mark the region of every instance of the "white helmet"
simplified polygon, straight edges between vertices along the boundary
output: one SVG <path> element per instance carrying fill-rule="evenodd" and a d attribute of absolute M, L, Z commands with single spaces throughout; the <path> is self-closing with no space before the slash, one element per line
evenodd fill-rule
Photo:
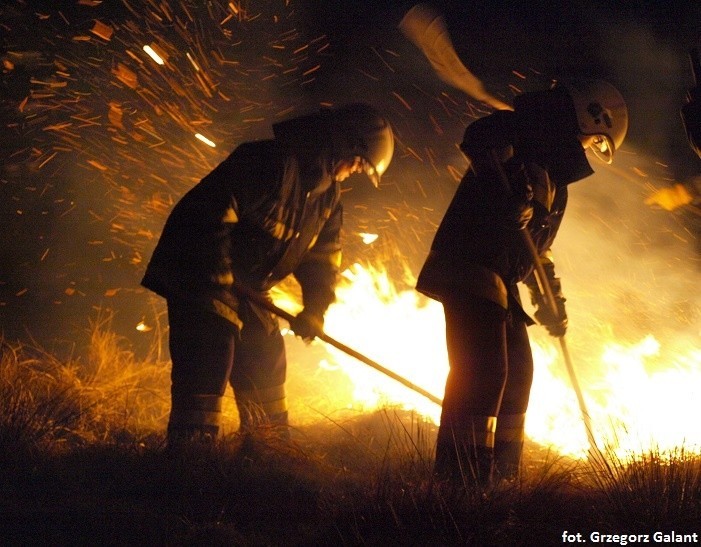
<path fill-rule="evenodd" d="M 374 185 L 377 187 L 381 177 L 387 169 L 391 161 L 394 150 L 394 138 L 392 129 L 388 121 L 371 106 L 364 103 L 353 103 L 341 107 L 331 112 L 334 123 L 334 128 L 347 144 L 349 154 L 360 156 L 363 161 L 363 169 Z"/>
<path fill-rule="evenodd" d="M 620 148 L 626 135 L 628 127 L 628 110 L 624 99 L 615 87 L 604 80 L 592 80 L 574 81 L 561 84 L 568 92 L 573 101 L 581 135 L 598 137 L 590 147 L 595 155 L 607 163 L 611 163 L 614 152 Z"/>

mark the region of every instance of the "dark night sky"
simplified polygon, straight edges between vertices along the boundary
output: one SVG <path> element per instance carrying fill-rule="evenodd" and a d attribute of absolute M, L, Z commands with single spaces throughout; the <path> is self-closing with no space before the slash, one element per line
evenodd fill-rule
<path fill-rule="evenodd" d="M 617 86 L 628 100 L 631 111 L 630 140 L 635 144 L 674 163 L 676 169 L 685 174 L 698 167 L 692 159 L 679 124 L 678 110 L 692 81 L 687 58 L 688 49 L 701 43 L 701 3 L 693 1 L 594 2 L 578 0 L 555 2 L 517 0 L 513 2 L 442 2 L 453 40 L 462 59 L 496 94 L 509 97 L 513 94 L 508 85 L 514 84 L 524 91 L 543 88 L 552 78 L 587 75 L 608 79 Z M 390 10 L 385 2 L 344 2 L 333 0 L 315 8 L 314 23 L 339 41 L 338 53 L 344 60 L 359 56 L 358 36 L 366 36 L 367 41 L 378 48 L 402 39 L 393 28 L 402 10 L 397 8 Z M 406 72 L 396 77 L 406 86 L 421 74 L 421 80 L 433 78 L 423 60 L 412 58 Z M 514 79 L 513 70 L 530 77 L 526 80 Z M 343 62 L 338 62 L 338 80 L 343 78 Z M 407 3 L 395 2 L 402 7 Z"/>
<path fill-rule="evenodd" d="M 153 304 L 137 285 L 170 205 L 242 140 L 268 136 L 270 122 L 326 104 L 364 99 L 388 113 L 400 141 L 394 163 L 379 194 L 358 179 L 347 194 L 348 232 L 371 231 L 389 235 L 372 255 L 348 236 L 348 259 L 381 260 L 397 247 L 415 269 L 428 248 L 436 224 L 465 165 L 456 148 L 467 122 L 490 111 L 439 81 L 417 49 L 395 29 L 404 4 L 363 0 L 251 0 L 235 3 L 258 17 L 240 23 L 223 2 L 172 2 L 169 14 L 142 0 L 123 2 L 6 2 L 0 9 L 0 53 L 14 64 L 2 72 L 2 135 L 0 285 L 0 328 L 11 339 L 28 331 L 39 340 L 61 337 L 71 347 L 98 306 L 115 311 L 115 328 L 131 337 L 139 317 L 153 313 Z M 493 94 L 509 101 L 516 91 L 544 89 L 553 78 L 577 74 L 603 77 L 619 87 L 630 108 L 630 133 L 624 148 L 665 166 L 665 177 L 683 179 L 699 172 L 701 165 L 686 143 L 678 112 L 692 81 L 686 51 L 701 42 L 701 2 L 595 2 L 575 0 L 566 2 L 442 2 L 458 54 Z M 171 57 L 170 73 L 152 67 L 139 46 L 153 40 L 166 45 Z M 221 144 L 213 151 L 190 138 L 196 128 Z M 132 88 L 117 77 L 121 65 L 139 76 L 139 88 Z M 190 52 L 212 81 L 201 83 L 183 52 Z M 97 19 L 115 31 L 108 41 L 91 32 Z M 120 106 L 121 126 L 112 123 L 113 104 Z"/>

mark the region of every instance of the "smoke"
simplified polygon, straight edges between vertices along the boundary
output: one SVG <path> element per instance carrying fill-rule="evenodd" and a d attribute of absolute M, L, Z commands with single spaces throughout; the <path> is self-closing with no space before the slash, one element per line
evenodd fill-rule
<path fill-rule="evenodd" d="M 701 263 L 696 249 L 699 233 L 692 231 L 695 219 L 683 212 L 672 213 L 653 209 L 644 204 L 644 199 L 660 181 L 662 168 L 650 158 L 633 152 L 629 148 L 618 152 L 611 167 L 591 159 L 595 175 L 571 185 L 568 209 L 553 250 L 568 302 L 572 337 L 583 353 L 601 345 L 601 339 L 614 339 L 622 343 L 636 344 L 651 333 L 667 350 L 688 350 L 698 346 L 701 341 L 701 298 L 698 293 Z"/>
<path fill-rule="evenodd" d="M 133 328 L 145 315 L 153 324 L 163 302 L 151 303 L 138 282 L 170 208 L 181 195 L 244 140 L 268 137 L 272 122 L 325 105 L 365 99 L 387 114 L 397 134 L 397 152 L 378 192 L 361 177 L 351 177 L 345 190 L 346 222 L 344 233 L 346 262 L 386 262 L 398 283 L 405 281 L 406 266 L 416 274 L 467 163 L 457 148 L 466 125 L 490 111 L 435 79 L 425 58 L 382 15 L 383 3 L 250 1 L 240 2 L 120 3 L 46 3 L 34 10 L 19 0 L 2 9 L 2 60 L 14 61 L 13 69 L 4 63 L 2 110 L 4 124 L 2 185 L 3 259 L 0 269 L 0 309 L 4 334 L 22 335 L 26 325 L 34 335 L 57 335 L 73 341 L 97 306 L 116 312 L 115 328 L 136 344 L 153 342 Z M 664 322 L 653 312 L 670 309 L 669 329 L 694 332 L 697 303 L 684 295 L 694 276 L 693 234 L 679 215 L 653 211 L 641 204 L 649 182 L 660 186 L 673 177 L 689 153 L 669 144 L 683 139 L 678 110 L 687 81 L 683 46 L 641 24 L 594 16 L 589 2 L 571 8 L 567 19 L 557 7 L 526 6 L 539 17 L 524 19 L 524 11 L 511 7 L 495 12 L 475 7 L 453 7 L 446 13 L 459 53 L 493 93 L 508 101 L 517 92 L 543 88 L 551 77 L 575 68 L 598 69 L 622 89 L 631 109 L 630 149 L 615 162 L 633 181 L 624 182 L 604 169 L 573 187 L 571 203 L 557 246 L 558 264 L 574 315 L 584 314 L 588 330 L 594 320 L 636 324 L 635 334 Z M 169 58 L 161 69 L 140 48 L 155 43 Z M 199 131 L 218 145 L 211 149 L 193 137 Z M 380 234 L 373 245 L 363 244 L 360 233 Z M 108 41 L 96 20 L 113 29 Z M 648 173 L 654 180 L 636 175 L 634 166 Z M 671 166 L 661 174 L 657 160 Z"/>
<path fill-rule="evenodd" d="M 696 173 L 701 166 L 689 148 L 679 112 L 685 100 L 687 90 L 694 85 L 688 58 L 688 50 L 699 43 L 692 36 L 685 40 L 677 35 L 674 40 L 668 35 L 660 35 L 651 28 L 629 22 L 618 27 L 615 33 L 602 35 L 601 60 L 615 77 L 626 99 L 631 113 L 629 139 L 638 150 L 652 157 L 663 158 L 671 167 L 669 175 L 677 179 L 683 179 Z"/>

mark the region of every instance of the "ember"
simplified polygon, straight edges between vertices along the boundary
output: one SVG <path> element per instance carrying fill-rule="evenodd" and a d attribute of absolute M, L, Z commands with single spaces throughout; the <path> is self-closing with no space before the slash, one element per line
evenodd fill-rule
<path fill-rule="evenodd" d="M 241 141 L 267 137 L 274 121 L 362 96 L 376 103 L 390 117 L 397 136 L 397 152 L 378 192 L 351 179 L 345 193 L 347 271 L 327 320 L 327 333 L 440 397 L 447 372 L 442 308 L 413 291 L 413 276 L 424 258 L 439 219 L 467 165 L 456 147 L 466 124 L 489 110 L 437 81 L 398 32 L 379 47 L 353 50 L 359 59 L 334 80 L 338 52 L 344 46 L 312 24 L 304 25 L 292 2 L 137 2 L 105 3 L 80 0 L 68 11 L 28 9 L 23 1 L 1 8 L 3 100 L 3 213 L 2 249 L 8 251 L 0 270 L 0 305 L 7 334 L 21 334 L 34 321 L 39 332 L 72 338 L 68 325 L 81 328 L 95 308 L 106 305 L 117 311 L 116 323 L 136 343 L 153 344 L 162 303 L 146 302 L 138 283 L 170 207 Z M 573 197 L 555 250 L 569 308 L 571 327 L 568 339 L 599 441 L 621 452 L 682 446 L 698 451 L 701 444 L 701 302 L 698 295 L 698 236 L 675 214 L 650 209 L 642 202 L 651 189 L 673 181 L 668 162 L 630 148 L 623 148 L 617 168 L 595 164 L 596 176 L 572 187 Z M 538 327 L 532 327 L 536 372 L 526 427 L 530 438 L 569 455 L 582 456 L 588 447 L 579 410 L 556 344 Z M 433 403 L 331 347 L 303 348 L 290 336 L 291 362 L 312 361 L 321 368 L 343 369 L 353 387 L 353 405 L 369 410 L 388 403 L 414 409 L 437 423 L 441 410 Z M 504 95 L 544 86 L 543 72 L 523 65 L 509 68 Z M 293 288 L 275 297 L 293 311 L 298 301 Z"/>

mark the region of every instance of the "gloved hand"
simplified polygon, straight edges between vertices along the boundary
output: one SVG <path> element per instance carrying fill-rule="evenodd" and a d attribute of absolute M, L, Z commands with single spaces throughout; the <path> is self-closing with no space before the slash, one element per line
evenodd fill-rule
<path fill-rule="evenodd" d="M 503 166 L 513 193 L 505 198 L 502 213 L 505 226 L 518 230 L 525 228 L 532 218 L 534 213 L 533 205 L 534 191 L 525 168 L 521 164 L 508 162 Z"/>
<path fill-rule="evenodd" d="M 568 321 L 565 306 L 566 299 L 562 296 L 555 295 L 554 298 L 557 309 L 557 318 L 553 313 L 549 306 L 543 301 L 539 302 L 538 307 L 534 315 L 538 323 L 546 327 L 550 335 L 557 337 L 561 337 L 565 335 L 567 329 Z"/>
<path fill-rule="evenodd" d="M 672 211 L 693 201 L 693 197 L 687 188 L 681 184 L 677 183 L 673 186 L 659 189 L 645 200 L 645 205 L 657 205 L 668 211 Z"/>
<path fill-rule="evenodd" d="M 567 328 L 568 322 L 565 305 L 566 300 L 563 294 L 562 286 L 560 278 L 556 276 L 554 264 L 550 255 L 549 249 L 541 258 L 541 262 L 546 278 L 548 284 L 551 290 L 557 310 L 557 315 L 554 315 L 552 310 L 542 292 L 538 282 L 536 273 L 534 270 L 524 281 L 529 290 L 532 304 L 536 309 L 534 316 L 537 322 L 545 327 L 552 336 L 557 337 L 561 337 L 565 335 Z"/>
<path fill-rule="evenodd" d="M 290 321 L 290 327 L 292 331 L 306 342 L 310 342 L 316 337 L 323 335 L 324 320 L 323 315 L 320 315 L 305 308 Z"/>
<path fill-rule="evenodd" d="M 504 213 L 506 225 L 518 230 L 525 229 L 532 218 L 534 213 L 533 207 L 530 201 L 525 201 L 522 197 L 512 196 L 508 198 L 506 205 L 506 209 Z"/>

